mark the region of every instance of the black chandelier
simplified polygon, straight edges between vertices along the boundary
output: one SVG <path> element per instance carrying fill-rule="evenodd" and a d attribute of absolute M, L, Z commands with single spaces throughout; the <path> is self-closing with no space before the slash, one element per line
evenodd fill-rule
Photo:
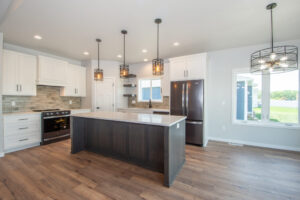
<path fill-rule="evenodd" d="M 251 72 L 254 73 L 268 74 L 271 73 L 279 73 L 291 71 L 299 69 L 298 68 L 298 48 L 295 46 L 289 45 L 279 46 L 275 46 L 274 48 L 273 35 L 273 9 L 278 5 L 275 3 L 270 3 L 272 4 L 267 5 L 266 10 L 270 10 L 271 18 L 271 47 L 257 51 L 251 54 Z"/>
<path fill-rule="evenodd" d="M 98 44 L 98 68 L 95 69 L 94 74 L 94 80 L 98 81 L 102 81 L 103 79 L 103 71 L 104 70 L 100 69 L 100 51 L 99 47 L 100 45 L 101 39 L 96 39 L 96 41 Z"/>
<path fill-rule="evenodd" d="M 123 50 L 123 63 L 124 64 L 120 65 L 120 77 L 123 78 L 128 76 L 129 74 L 129 65 L 126 65 L 125 60 L 125 36 L 127 33 L 127 31 L 126 30 L 122 30 L 121 33 L 122 33 L 124 37 Z"/>
<path fill-rule="evenodd" d="M 153 75 L 157 75 L 157 76 L 165 74 L 164 73 L 164 60 L 159 58 L 159 25 L 162 21 L 162 20 L 158 18 L 154 20 L 157 25 L 157 58 L 152 60 L 152 65 Z"/>

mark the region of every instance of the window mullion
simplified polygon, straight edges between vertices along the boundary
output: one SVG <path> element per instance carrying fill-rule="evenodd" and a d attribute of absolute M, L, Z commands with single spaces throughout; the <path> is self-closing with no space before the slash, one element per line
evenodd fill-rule
<path fill-rule="evenodd" d="M 150 80 L 150 100 L 152 100 L 152 80 Z"/>
<path fill-rule="evenodd" d="M 269 122 L 270 110 L 270 75 L 262 75 L 262 122 Z"/>

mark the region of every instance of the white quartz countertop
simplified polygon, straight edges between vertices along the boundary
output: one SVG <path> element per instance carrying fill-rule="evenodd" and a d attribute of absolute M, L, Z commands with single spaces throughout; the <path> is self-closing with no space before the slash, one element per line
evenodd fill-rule
<path fill-rule="evenodd" d="M 186 117 L 184 116 L 165 115 L 134 113 L 114 112 L 92 112 L 88 113 L 83 113 L 70 115 L 76 117 L 88 118 L 106 120 L 116 121 L 132 123 L 144 124 L 162 126 L 171 126 L 181 121 L 186 119 Z"/>
<path fill-rule="evenodd" d="M 15 112 L 3 113 L 4 116 L 17 115 L 31 115 L 35 114 L 38 115 L 39 114 L 40 116 L 41 112 L 26 111 L 24 112 Z"/>

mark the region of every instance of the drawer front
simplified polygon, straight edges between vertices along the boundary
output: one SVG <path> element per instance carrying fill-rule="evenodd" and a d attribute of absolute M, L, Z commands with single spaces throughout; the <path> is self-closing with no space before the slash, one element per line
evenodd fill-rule
<path fill-rule="evenodd" d="M 4 139 L 4 147 L 6 151 L 10 149 L 16 148 L 24 146 L 35 143 L 37 143 L 41 142 L 41 134 L 38 132 L 29 132 L 26 134 L 21 135 L 6 137 Z"/>
<path fill-rule="evenodd" d="M 30 122 L 26 123 L 10 124 L 4 124 L 4 136 L 19 135 L 23 134 L 25 132 L 41 132 L 41 124 L 38 122 Z"/>
<path fill-rule="evenodd" d="M 29 114 L 19 115 L 17 114 L 15 115 L 11 114 L 13 115 L 4 116 L 4 124 L 15 124 L 20 123 L 35 122 L 39 122 L 40 124 L 41 120 L 41 114 Z"/>

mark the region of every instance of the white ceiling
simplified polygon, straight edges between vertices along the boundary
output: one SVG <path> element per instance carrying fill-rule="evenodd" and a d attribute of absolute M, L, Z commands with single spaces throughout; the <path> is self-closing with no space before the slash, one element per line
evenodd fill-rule
<path fill-rule="evenodd" d="M 12 4 L 8 10 L 0 9 L 0 31 L 4 33 L 4 41 L 10 43 L 67 57 L 80 60 L 93 58 L 97 59 L 97 45 L 95 41 L 97 37 L 102 38 L 101 51 L 101 59 L 114 60 L 123 60 L 115 56 L 122 53 L 122 37 L 120 32 L 123 28 L 128 30 L 126 59 L 130 63 L 142 62 L 144 58 L 153 59 L 156 54 L 156 26 L 153 19 L 160 17 L 163 21 L 160 28 L 161 32 L 161 43 L 160 47 L 161 57 L 165 58 L 201 52 L 269 42 L 270 38 L 270 14 L 265 10 L 265 6 L 273 1 L 267 0 L 11 0 Z M 280 41 L 296 39 L 300 39 L 300 0 L 274 0 L 279 4 L 274 13 L 275 40 Z M 32 38 L 36 34 L 42 35 L 43 39 L 39 41 Z M 4 8 L 4 4 L 10 0 L 1 0 L 0 7 Z M 90 52 L 90 56 L 83 56 L 84 51 Z M 177 47 L 172 46 L 175 41 L 181 44 Z M 141 53 L 144 48 L 148 49 L 148 54 Z"/>

